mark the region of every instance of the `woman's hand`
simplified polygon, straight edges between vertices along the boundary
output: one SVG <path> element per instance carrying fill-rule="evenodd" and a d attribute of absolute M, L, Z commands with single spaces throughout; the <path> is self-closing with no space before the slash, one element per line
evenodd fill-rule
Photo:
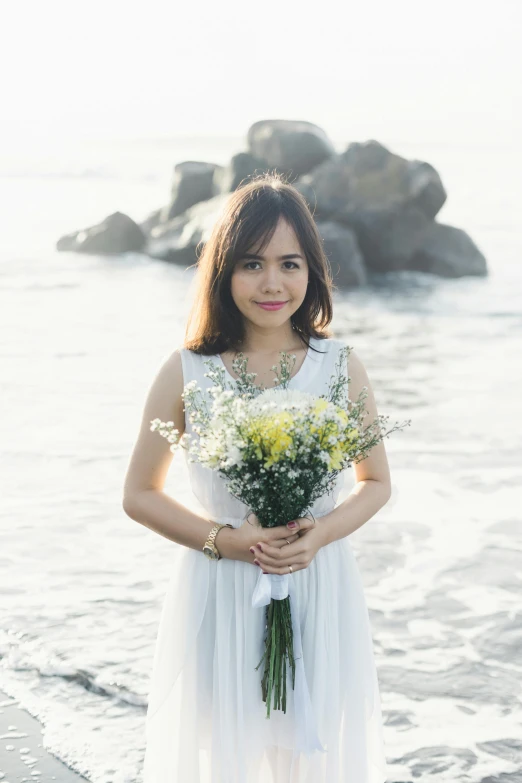
<path fill-rule="evenodd" d="M 271 551 L 276 551 L 285 546 L 289 546 L 299 538 L 300 528 L 296 528 L 296 533 L 285 525 L 269 528 L 263 528 L 255 514 L 250 513 L 241 526 L 233 529 L 225 527 L 218 531 L 215 542 L 216 546 L 222 557 L 254 564 L 254 558 L 257 558 L 255 545 L 259 543 L 264 547 L 270 547 Z"/>
<path fill-rule="evenodd" d="M 256 564 L 260 566 L 264 573 L 284 575 L 291 573 L 288 565 L 292 566 L 292 573 L 308 567 L 314 558 L 318 550 L 324 545 L 324 541 L 321 527 L 308 518 L 297 518 L 298 529 L 297 538 L 288 538 L 293 542 L 289 544 L 284 541 L 282 546 L 274 546 L 272 540 L 265 541 L 262 537 L 258 538 L 254 547 Z"/>

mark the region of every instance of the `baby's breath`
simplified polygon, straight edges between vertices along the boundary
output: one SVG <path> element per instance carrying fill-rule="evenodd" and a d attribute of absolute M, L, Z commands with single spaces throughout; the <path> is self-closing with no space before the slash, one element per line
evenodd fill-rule
<path fill-rule="evenodd" d="M 182 395 L 186 411 L 192 424 L 193 434 L 180 436 L 172 421 L 151 420 L 151 428 L 167 439 L 173 452 L 179 447 L 187 451 L 188 459 L 220 473 L 230 494 L 252 508 L 263 526 L 272 527 L 303 515 L 318 498 L 331 492 L 340 472 L 367 457 L 376 444 L 396 430 L 411 424 L 411 419 L 386 431 L 385 426 L 389 417 L 380 415 L 368 425 L 364 423 L 368 390 L 365 386 L 356 402 L 349 399 L 346 370 L 349 347 L 341 347 L 327 394 L 319 396 L 288 388 L 296 356 L 282 352 L 279 366 L 273 366 L 277 388 L 270 389 L 254 384 L 255 373 L 247 373 L 247 359 L 240 353 L 232 366 L 239 377 L 228 383 L 224 368 L 214 366 L 211 360 L 204 361 L 211 367 L 205 375 L 215 384 L 205 391 L 193 380 L 186 384 Z"/>

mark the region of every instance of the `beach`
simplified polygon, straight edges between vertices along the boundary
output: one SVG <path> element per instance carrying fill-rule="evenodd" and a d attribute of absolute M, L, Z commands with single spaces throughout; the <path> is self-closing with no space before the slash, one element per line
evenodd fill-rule
<path fill-rule="evenodd" d="M 20 707 L 18 700 L 12 698 L 0 690 L 0 735 L 2 742 L 0 749 L 0 778 L 3 783 L 18 783 L 32 779 L 46 783 L 51 780 L 60 783 L 80 783 L 88 779 L 73 772 L 54 756 L 45 750 L 42 743 L 42 728 L 39 722 L 25 710 Z"/>
<path fill-rule="evenodd" d="M 74 781 L 76 768 L 93 783 L 142 783 L 146 708 L 158 624 L 177 546 L 128 518 L 122 508 L 123 483 L 147 391 L 163 360 L 182 343 L 193 271 L 134 253 L 119 257 L 56 253 L 54 243 L 62 234 L 90 225 L 119 209 L 138 222 L 167 198 L 173 163 L 194 157 L 224 163 L 238 148 L 237 137 L 192 145 L 146 141 L 63 148 L 52 161 L 24 161 L 25 168 L 0 178 L 4 223 L 0 253 L 0 350 L 3 368 L 4 415 L 0 417 L 0 468 L 4 487 L 0 509 L 0 688 L 20 699 L 2 707 L 1 783 L 27 779 Z M 411 426 L 385 441 L 394 489 L 389 504 L 350 537 L 365 586 L 381 693 L 390 781 L 439 781 L 442 764 L 446 780 L 476 783 L 520 774 L 520 595 L 521 507 L 519 402 L 522 317 L 520 308 L 522 237 L 519 215 L 520 151 L 490 144 L 415 144 L 395 139 L 389 148 L 411 159 L 426 160 L 438 169 L 449 195 L 438 219 L 467 230 L 489 260 L 490 277 L 450 280 L 423 273 L 399 273 L 377 278 L 360 290 L 335 292 L 333 334 L 354 348 L 367 368 L 380 411 L 394 421 L 412 420 Z M 172 463 L 164 490 L 186 505 L 195 505 L 181 454 Z M 31 715 L 39 715 L 49 751 L 43 751 L 40 724 Z M 28 755 L 37 760 L 32 769 L 22 759 Z M 347 470 L 346 494 L 354 478 Z"/>

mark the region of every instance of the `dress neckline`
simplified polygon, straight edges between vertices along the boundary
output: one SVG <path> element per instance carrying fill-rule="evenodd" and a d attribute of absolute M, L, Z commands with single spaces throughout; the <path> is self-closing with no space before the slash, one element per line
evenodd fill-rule
<path fill-rule="evenodd" d="M 315 338 L 310 335 L 309 342 L 309 346 L 306 352 L 304 360 L 296 374 L 289 379 L 290 385 L 303 375 L 305 370 L 307 369 L 310 361 L 312 352 L 311 347 L 315 348 Z M 231 374 L 225 364 L 220 354 L 215 354 L 216 357 L 227 374 L 233 381 L 239 380 Z"/>

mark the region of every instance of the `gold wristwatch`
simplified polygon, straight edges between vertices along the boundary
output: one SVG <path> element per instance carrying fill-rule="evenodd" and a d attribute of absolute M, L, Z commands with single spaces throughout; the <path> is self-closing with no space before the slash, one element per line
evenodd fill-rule
<path fill-rule="evenodd" d="M 219 552 L 215 544 L 215 539 L 218 532 L 222 527 L 227 526 L 233 529 L 233 525 L 229 524 L 215 523 L 212 528 L 206 541 L 203 547 L 203 553 L 211 560 L 218 560 L 222 557 Z"/>

